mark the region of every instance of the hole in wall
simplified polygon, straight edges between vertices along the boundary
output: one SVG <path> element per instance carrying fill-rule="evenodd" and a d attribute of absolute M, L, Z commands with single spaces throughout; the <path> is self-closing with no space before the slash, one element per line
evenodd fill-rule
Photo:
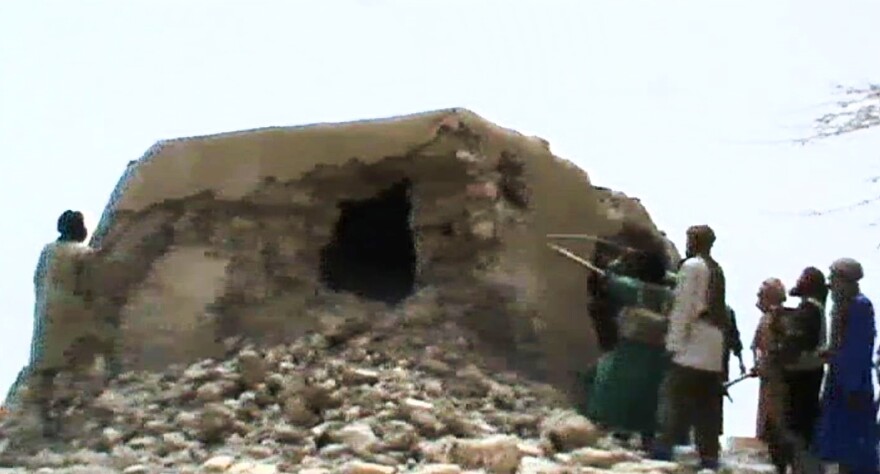
<path fill-rule="evenodd" d="M 350 292 L 363 298 L 396 305 L 414 292 L 416 265 L 415 241 L 411 226 L 412 203 L 410 197 L 411 181 L 403 180 L 382 191 L 372 198 L 339 203 L 341 214 L 337 222 L 331 242 L 323 249 L 321 257 L 321 279 L 330 290 Z"/>

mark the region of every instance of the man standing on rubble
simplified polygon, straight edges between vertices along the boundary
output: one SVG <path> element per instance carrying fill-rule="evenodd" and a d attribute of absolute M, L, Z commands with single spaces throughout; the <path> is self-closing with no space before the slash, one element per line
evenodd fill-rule
<path fill-rule="evenodd" d="M 612 271 L 624 265 L 612 265 L 603 276 L 608 290 L 609 299 L 621 309 L 616 319 L 619 330 L 619 339 L 615 347 L 603 356 L 586 377 L 588 398 L 585 412 L 589 418 L 607 429 L 615 431 L 618 439 L 624 440 L 636 433 L 640 434 L 643 448 L 650 451 L 656 429 L 659 388 L 668 366 L 668 358 L 664 350 L 664 337 L 666 325 L 666 314 L 673 298 L 672 290 L 663 284 L 669 262 L 662 248 L 628 254 L 626 259 L 635 276 L 626 276 Z"/>
<path fill-rule="evenodd" d="M 758 293 L 757 307 L 762 313 L 753 343 L 756 366 L 752 374 L 760 376 L 759 401 L 757 427 L 758 438 L 766 443 L 773 464 L 778 474 L 785 474 L 790 465 L 798 472 L 797 455 L 806 444 L 796 442 L 790 429 L 790 415 L 788 408 L 791 394 L 785 381 L 784 366 L 792 359 L 791 355 L 796 353 L 790 350 L 791 344 L 786 340 L 791 338 L 786 332 L 786 319 L 790 319 L 792 311 L 783 306 L 786 299 L 786 291 L 783 283 L 778 278 L 769 278 L 761 284 Z"/>
<path fill-rule="evenodd" d="M 673 447 L 681 433 L 693 427 L 702 468 L 718 469 L 720 449 L 718 437 L 721 430 L 723 403 L 722 398 L 724 371 L 725 336 L 731 323 L 725 300 L 725 281 L 723 271 L 711 255 L 716 235 L 708 225 L 689 227 L 687 234 L 687 254 L 692 256 L 685 261 L 680 269 L 673 308 L 670 314 L 666 348 L 673 360 L 664 382 L 663 393 L 665 406 L 660 435 L 653 454 L 656 459 L 671 460 Z"/>
<path fill-rule="evenodd" d="M 829 279 L 833 305 L 831 321 L 830 347 L 825 357 L 829 365 L 822 401 L 821 414 L 816 435 L 816 443 L 819 456 L 823 461 L 840 464 L 841 472 L 850 473 L 878 473 L 878 436 L 876 424 L 877 408 L 873 400 L 872 359 L 875 334 L 875 315 L 872 303 L 860 290 L 859 282 L 863 276 L 862 264 L 852 259 L 844 258 L 836 261 L 831 265 Z"/>
<path fill-rule="evenodd" d="M 53 397 L 54 379 L 57 374 L 72 367 L 75 362 L 71 357 L 82 335 L 94 329 L 89 305 L 79 292 L 84 261 L 93 251 L 83 243 L 88 235 L 82 213 L 68 210 L 59 217 L 56 228 L 61 235 L 54 241 L 45 246 L 40 256 L 34 279 L 36 304 L 35 305 L 34 324 L 29 363 L 15 383 L 28 382 L 23 401 L 38 410 L 43 426 L 43 435 L 53 436 L 57 430 L 50 414 Z M 18 398 L 17 387 L 10 391 L 13 399 Z"/>
<path fill-rule="evenodd" d="M 730 324 L 725 334 L 725 348 L 723 365 L 725 372 L 724 380 L 729 380 L 729 368 L 730 356 L 734 355 L 738 360 L 740 375 L 745 375 L 747 371 L 742 356 L 743 345 L 741 341 L 741 335 L 738 328 L 735 311 L 728 305 L 726 306 L 730 319 Z M 690 444 L 692 435 L 688 430 L 676 436 L 677 440 L 676 445 L 684 446 Z M 676 283 L 677 272 L 669 272 L 667 280 L 674 289 Z M 694 256 L 690 253 L 686 253 L 686 257 L 678 262 L 677 269 L 680 269 L 686 260 Z M 719 436 L 723 435 L 723 416 L 719 426 Z M 723 391 L 718 394 L 722 399 L 722 404 L 727 391 Z"/>
<path fill-rule="evenodd" d="M 827 301 L 828 289 L 824 273 L 816 267 L 806 267 L 790 292 L 790 296 L 799 297 L 801 301 L 796 310 L 796 328 L 799 352 L 795 361 L 785 367 L 784 376 L 789 395 L 787 411 L 790 415 L 789 420 L 790 428 L 800 439 L 805 446 L 811 446 L 820 410 L 820 395 L 825 368 L 821 355 L 827 344 L 827 325 L 825 315 L 825 306 Z"/>

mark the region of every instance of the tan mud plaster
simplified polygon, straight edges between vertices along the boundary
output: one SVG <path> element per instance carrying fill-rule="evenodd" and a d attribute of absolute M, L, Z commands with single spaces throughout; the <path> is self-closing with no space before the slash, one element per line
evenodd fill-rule
<path fill-rule="evenodd" d="M 209 256 L 210 247 L 178 247 L 171 250 L 155 262 L 149 275 L 143 285 L 134 291 L 122 311 L 123 331 L 125 338 L 121 342 L 126 351 L 136 359 L 152 359 L 150 365 L 161 365 L 167 361 L 178 360 L 209 353 L 210 349 L 189 344 L 180 344 L 180 340 L 213 344 L 213 338 L 198 337 L 204 333 L 212 334 L 209 321 L 205 320 L 205 308 L 224 293 L 227 260 Z"/>

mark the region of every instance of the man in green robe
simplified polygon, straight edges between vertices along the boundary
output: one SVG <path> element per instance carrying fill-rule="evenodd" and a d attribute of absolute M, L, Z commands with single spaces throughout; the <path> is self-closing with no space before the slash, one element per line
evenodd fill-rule
<path fill-rule="evenodd" d="M 644 449 L 650 449 L 656 429 L 659 389 L 669 362 L 663 343 L 665 328 L 664 316 L 673 299 L 673 290 L 663 282 L 667 276 L 668 259 L 663 254 L 646 252 L 630 254 L 610 265 L 604 276 L 608 298 L 619 315 L 620 337 L 614 348 L 603 356 L 587 377 L 587 402 L 584 415 L 605 428 L 624 435 L 641 433 Z M 625 267 L 635 276 L 622 274 Z M 649 319 L 642 324 L 641 317 Z M 661 319 L 650 321 L 652 317 Z"/>

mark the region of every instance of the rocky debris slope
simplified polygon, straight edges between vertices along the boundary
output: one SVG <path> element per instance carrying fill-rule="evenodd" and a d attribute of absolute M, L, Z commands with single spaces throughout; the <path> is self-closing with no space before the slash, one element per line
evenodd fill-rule
<path fill-rule="evenodd" d="M 15 467 L 4 472 L 83 473 L 195 473 L 208 472 L 244 474 L 307 473 L 391 474 L 396 473 L 450 474 L 465 472 L 538 474 L 622 472 L 665 473 L 693 471 L 689 466 L 646 460 L 637 452 L 617 446 L 591 422 L 567 408 L 562 396 L 550 387 L 477 364 L 471 336 L 451 322 L 442 327 L 409 323 L 401 315 L 392 313 L 386 319 L 369 324 L 338 317 L 325 318 L 324 330 L 288 344 L 262 350 L 229 342 L 231 356 L 225 361 L 205 360 L 187 367 L 170 367 L 165 373 L 126 373 L 105 384 L 67 384 L 63 414 L 64 439 L 54 446 L 44 445 L 30 432 L 35 429 L 26 412 L 14 412 L 3 422 L 3 466 Z"/>

